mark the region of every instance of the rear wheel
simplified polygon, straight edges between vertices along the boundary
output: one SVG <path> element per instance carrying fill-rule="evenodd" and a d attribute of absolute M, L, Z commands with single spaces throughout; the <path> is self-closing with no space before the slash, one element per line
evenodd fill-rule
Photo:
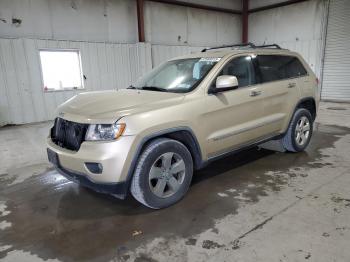
<path fill-rule="evenodd" d="M 142 153 L 138 162 L 132 181 L 130 190 L 135 199 L 147 206 L 154 209 L 160 209 L 171 205 L 177 202 L 186 194 L 191 182 L 193 171 L 193 166 L 191 154 L 183 144 L 175 140 L 165 138 L 161 138 L 153 141 L 148 145 Z"/>
<path fill-rule="evenodd" d="M 309 111 L 305 108 L 297 109 L 293 116 L 292 120 L 286 133 L 282 140 L 283 147 L 288 151 L 293 152 L 299 152 L 304 150 L 308 145 L 311 139 L 313 131 L 313 119 Z"/>

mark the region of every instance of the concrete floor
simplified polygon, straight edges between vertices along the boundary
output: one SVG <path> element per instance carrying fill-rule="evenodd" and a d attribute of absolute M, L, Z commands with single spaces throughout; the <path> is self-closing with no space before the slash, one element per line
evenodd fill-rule
<path fill-rule="evenodd" d="M 0 260 L 7 261 L 186 261 L 328 261 L 350 261 L 350 255 L 350 113 L 350 104 L 322 103 L 319 113 L 312 142 L 306 152 L 295 154 L 253 149 L 219 161 L 196 173 L 191 189 L 183 201 L 165 210 L 155 211 L 143 207 L 131 198 L 123 201 L 95 193 L 68 181 L 55 172 L 46 161 L 44 142 L 50 123 L 0 128 Z"/>

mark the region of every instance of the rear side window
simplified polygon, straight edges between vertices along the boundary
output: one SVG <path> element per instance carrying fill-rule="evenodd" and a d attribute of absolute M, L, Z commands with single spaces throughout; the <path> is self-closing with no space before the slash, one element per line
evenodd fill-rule
<path fill-rule="evenodd" d="M 299 77 L 307 75 L 307 72 L 302 64 L 298 58 L 292 56 L 270 55 L 259 55 L 257 58 L 258 64 L 261 74 L 261 80 L 263 83 L 273 81 L 281 80 L 291 78 Z"/>

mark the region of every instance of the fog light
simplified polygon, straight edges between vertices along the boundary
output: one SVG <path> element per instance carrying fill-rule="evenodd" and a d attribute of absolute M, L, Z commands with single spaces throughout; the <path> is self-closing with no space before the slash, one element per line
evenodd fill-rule
<path fill-rule="evenodd" d="M 91 173 L 100 174 L 102 173 L 103 169 L 103 168 L 102 164 L 98 163 L 94 163 L 88 162 L 90 163 L 85 163 L 85 164 L 87 168 Z"/>

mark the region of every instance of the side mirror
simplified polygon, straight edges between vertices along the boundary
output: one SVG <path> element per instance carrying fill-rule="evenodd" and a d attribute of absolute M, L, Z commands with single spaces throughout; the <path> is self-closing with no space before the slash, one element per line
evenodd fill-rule
<path fill-rule="evenodd" d="M 238 81 L 236 77 L 235 76 L 227 75 L 223 75 L 216 78 L 216 84 L 215 88 L 212 88 L 210 93 L 217 93 L 225 91 L 232 90 L 238 88 Z"/>
<path fill-rule="evenodd" d="M 237 88 L 238 88 L 238 81 L 236 77 L 237 76 L 223 75 L 221 76 L 219 76 L 216 80 L 216 88 L 218 91 L 222 91 L 231 90 Z"/>

